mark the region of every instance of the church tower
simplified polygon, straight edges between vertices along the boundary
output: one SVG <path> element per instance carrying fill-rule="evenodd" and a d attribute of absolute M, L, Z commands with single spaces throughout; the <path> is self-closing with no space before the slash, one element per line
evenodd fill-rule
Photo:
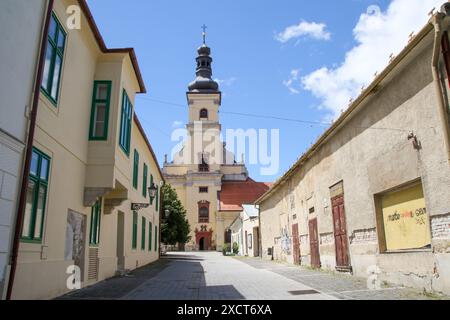
<path fill-rule="evenodd" d="M 226 150 L 225 144 L 220 140 L 221 128 L 219 117 L 219 110 L 222 96 L 217 82 L 213 80 L 213 74 L 211 50 L 206 43 L 205 27 L 203 27 L 203 41 L 197 52 L 195 78 L 188 86 L 187 97 L 187 103 L 189 114 L 188 121 L 186 125 L 187 137 L 180 151 L 175 153 L 171 162 L 165 158 L 163 172 L 166 181 L 175 189 L 179 198 L 186 210 L 191 230 L 191 241 L 185 245 L 185 250 L 221 250 L 224 243 L 230 242 L 228 226 L 240 215 L 241 203 L 256 199 L 257 194 L 251 194 L 255 188 L 255 182 L 248 177 L 248 173 L 244 163 L 236 161 L 233 153 Z M 261 191 L 267 190 L 265 186 Z"/>

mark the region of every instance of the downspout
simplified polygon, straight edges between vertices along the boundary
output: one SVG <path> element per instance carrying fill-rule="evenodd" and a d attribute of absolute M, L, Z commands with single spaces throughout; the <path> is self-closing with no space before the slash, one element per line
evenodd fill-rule
<path fill-rule="evenodd" d="M 20 243 L 20 237 L 24 214 L 28 182 L 29 178 L 29 173 L 31 162 L 34 137 L 40 92 L 40 88 L 43 76 L 43 72 L 45 61 L 45 55 L 47 47 L 47 37 L 53 8 L 54 0 L 49 0 L 48 3 L 42 35 L 39 56 L 37 71 L 34 88 L 30 118 L 29 131 L 27 141 L 22 177 L 17 213 L 11 258 L 10 259 L 10 265 L 11 265 L 8 284 L 6 300 L 11 300 L 17 263 L 18 254 Z"/>
<path fill-rule="evenodd" d="M 261 226 L 261 222 L 260 209 L 260 205 L 258 204 L 259 205 L 254 205 L 257 207 L 258 211 L 258 234 L 259 256 L 262 260 L 263 257 L 262 252 L 263 251 L 262 244 L 262 240 L 261 235 L 262 237 Z"/>
<path fill-rule="evenodd" d="M 161 233 L 162 227 L 162 216 L 164 213 L 164 208 L 163 201 L 164 197 L 163 194 L 163 190 L 164 182 L 160 184 L 159 201 L 159 227 L 158 229 L 159 233 L 158 240 L 159 244 L 158 248 L 159 252 L 159 258 L 160 260 L 162 255 L 161 252 L 161 244 L 162 244 L 161 240 L 161 236 L 162 232 Z"/>
<path fill-rule="evenodd" d="M 439 69 L 439 65 L 441 49 L 442 37 L 442 19 L 446 15 L 442 13 L 438 13 L 432 17 L 431 22 L 434 26 L 435 32 L 433 53 L 432 60 L 432 68 L 433 80 L 435 87 L 437 98 L 438 98 L 439 112 L 441 122 L 441 126 L 444 134 L 444 138 L 445 150 L 447 154 L 447 160 L 450 161 L 450 143 L 449 139 L 450 135 L 450 130 L 447 121 L 447 114 L 443 90 L 440 82 Z"/>

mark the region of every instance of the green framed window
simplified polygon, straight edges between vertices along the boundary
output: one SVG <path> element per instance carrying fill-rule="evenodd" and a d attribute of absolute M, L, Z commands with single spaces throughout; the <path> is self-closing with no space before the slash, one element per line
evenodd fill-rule
<path fill-rule="evenodd" d="M 139 158 L 139 154 L 137 150 L 135 148 L 134 153 L 133 170 L 133 186 L 136 190 L 138 187 L 138 182 Z"/>
<path fill-rule="evenodd" d="M 95 246 L 99 244 L 100 240 L 100 233 L 101 211 L 101 199 L 94 204 L 94 205 L 91 210 L 90 232 L 89 243 L 90 245 Z"/>
<path fill-rule="evenodd" d="M 107 140 L 108 130 L 109 114 L 111 94 L 112 81 L 95 81 L 94 84 L 91 113 L 90 125 L 89 140 Z"/>
<path fill-rule="evenodd" d="M 47 45 L 44 68 L 43 77 L 41 85 L 42 92 L 49 98 L 52 103 L 56 105 L 57 103 L 60 87 L 61 72 L 63 61 L 65 44 L 67 35 L 61 24 L 54 13 L 53 13 L 51 18 L 47 40 Z"/>
<path fill-rule="evenodd" d="M 152 222 L 149 222 L 149 235 L 148 242 L 149 240 L 148 247 L 148 251 L 151 251 L 152 249 Z"/>
<path fill-rule="evenodd" d="M 141 235 L 141 250 L 145 250 L 146 236 L 146 218 L 144 217 L 142 217 Z"/>
<path fill-rule="evenodd" d="M 143 171 L 143 179 L 142 194 L 145 199 L 147 196 L 147 188 L 148 172 L 148 168 L 146 164 L 144 162 Z"/>
<path fill-rule="evenodd" d="M 21 239 L 27 241 L 38 242 L 42 241 L 43 226 L 46 206 L 50 165 L 50 157 L 46 155 L 37 149 L 33 147 L 31 164 L 30 168 L 28 185 L 27 189 L 26 204 L 21 234 Z"/>
<path fill-rule="evenodd" d="M 137 240 L 138 222 L 138 213 L 135 211 L 133 211 L 133 216 L 132 233 L 132 249 L 136 249 L 137 247 Z"/>
<path fill-rule="evenodd" d="M 127 94 L 125 90 L 123 90 L 122 104 L 121 115 L 121 120 L 119 138 L 119 144 L 122 149 L 128 157 L 130 151 L 130 146 L 131 130 L 133 107 Z"/>
<path fill-rule="evenodd" d="M 157 251 L 158 243 L 158 228 L 159 227 L 155 226 L 155 239 L 154 250 Z"/>

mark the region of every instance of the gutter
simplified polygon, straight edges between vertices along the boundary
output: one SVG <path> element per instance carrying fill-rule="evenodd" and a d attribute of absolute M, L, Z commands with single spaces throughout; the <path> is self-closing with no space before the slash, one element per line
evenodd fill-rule
<path fill-rule="evenodd" d="M 54 0 L 49 0 L 45 18 L 44 26 L 42 34 L 37 71 L 35 82 L 32 105 L 30 117 L 29 131 L 28 136 L 24 163 L 22 175 L 22 179 L 15 228 L 12 252 L 10 260 L 11 267 L 10 272 L 6 297 L 6 300 L 11 300 L 12 293 L 17 265 L 18 251 L 19 251 L 21 230 L 23 222 L 26 200 L 27 188 L 29 180 L 29 172 L 31 164 L 34 137 L 40 92 L 40 88 L 42 80 L 45 61 L 45 55 L 47 48 L 47 38 L 54 2 Z"/>
<path fill-rule="evenodd" d="M 116 48 L 112 49 L 108 49 L 95 21 L 87 3 L 86 0 L 77 0 L 82 10 L 86 17 L 88 24 L 90 27 L 99 46 L 102 53 L 120 53 L 129 54 L 139 85 L 140 89 L 140 93 L 147 93 L 146 89 L 139 66 L 135 52 L 134 48 Z"/>
<path fill-rule="evenodd" d="M 449 127 L 447 123 L 447 116 L 446 105 L 444 99 L 444 93 L 440 81 L 439 69 L 439 65 L 441 50 L 442 39 L 443 35 L 442 30 L 442 20 L 446 15 L 442 13 L 437 13 L 431 20 L 431 22 L 434 26 L 435 32 L 433 53 L 432 62 L 432 69 L 433 81 L 435 86 L 436 94 L 438 101 L 438 106 L 442 129 L 444 134 L 444 140 L 445 148 L 447 155 L 447 160 L 450 161 L 450 143 L 449 139 L 450 135 L 450 131 Z"/>

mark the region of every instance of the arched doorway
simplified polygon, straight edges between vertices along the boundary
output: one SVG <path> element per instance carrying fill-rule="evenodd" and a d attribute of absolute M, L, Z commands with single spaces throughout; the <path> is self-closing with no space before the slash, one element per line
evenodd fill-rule
<path fill-rule="evenodd" d="M 206 251 L 212 250 L 213 248 L 211 247 L 212 241 L 212 228 L 208 231 L 206 231 L 207 226 L 205 225 L 201 227 L 201 231 L 197 229 L 195 231 L 195 235 L 197 250 Z"/>
<path fill-rule="evenodd" d="M 201 251 L 205 251 L 205 239 L 203 236 L 199 241 L 199 250 Z"/>

